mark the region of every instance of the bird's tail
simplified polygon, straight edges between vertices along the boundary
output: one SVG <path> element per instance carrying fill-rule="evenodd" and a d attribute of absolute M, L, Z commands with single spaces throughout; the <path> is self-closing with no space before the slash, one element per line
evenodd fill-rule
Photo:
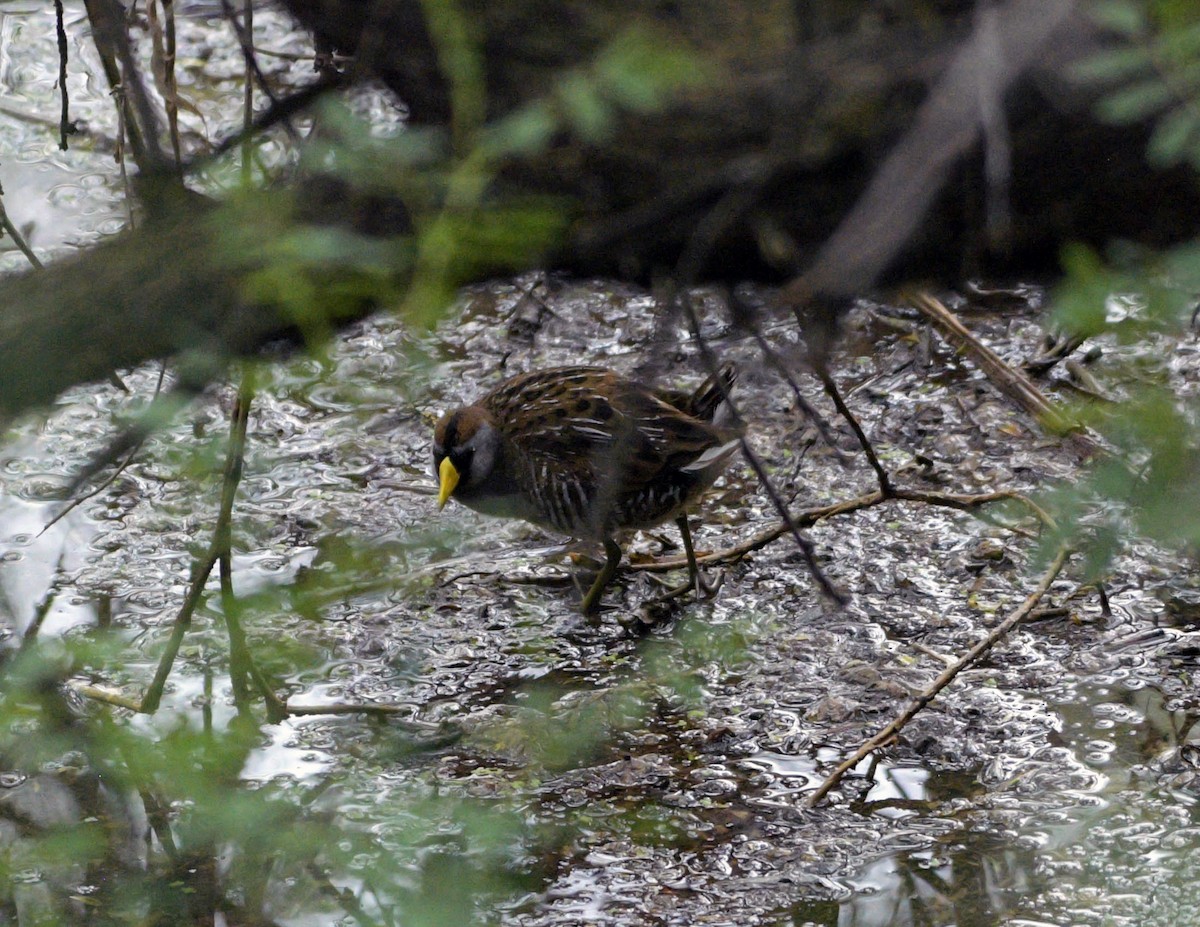
<path fill-rule="evenodd" d="M 740 427 L 742 423 L 736 417 L 730 404 L 727 400 L 737 379 L 738 371 L 733 363 L 727 362 L 703 382 L 688 399 L 683 410 L 694 417 L 721 427 L 730 428 Z"/>

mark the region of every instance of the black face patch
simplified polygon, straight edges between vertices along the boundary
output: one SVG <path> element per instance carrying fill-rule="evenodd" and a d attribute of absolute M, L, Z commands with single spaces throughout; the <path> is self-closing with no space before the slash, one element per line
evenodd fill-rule
<path fill-rule="evenodd" d="M 455 449 L 449 452 L 448 457 L 460 474 L 465 475 L 469 473 L 474 454 L 474 450 Z"/>
<path fill-rule="evenodd" d="M 445 430 L 440 443 L 442 448 L 452 451 L 458 444 L 458 434 L 461 417 L 461 411 L 455 411 L 446 424 Z"/>

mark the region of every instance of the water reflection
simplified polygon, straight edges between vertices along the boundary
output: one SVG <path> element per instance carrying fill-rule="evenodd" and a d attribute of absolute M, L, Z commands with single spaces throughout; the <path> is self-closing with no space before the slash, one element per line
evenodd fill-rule
<path fill-rule="evenodd" d="M 1004 837 L 978 833 L 964 835 L 951 844 L 885 857 L 871 864 L 855 881 L 856 893 L 840 906 L 837 917 L 820 923 L 848 927 L 980 927 L 1013 922 L 1007 919 L 1021 912 L 1024 899 L 1039 889 L 1035 851 L 1017 847 Z"/>
<path fill-rule="evenodd" d="M 1200 911 L 1199 866 L 1194 850 L 1200 837 L 1200 804 L 1197 800 L 1196 714 L 1172 705 L 1159 687 L 1137 684 L 1131 688 L 1100 679 L 1094 685 L 1073 684 L 1053 709 L 1063 720 L 1063 756 L 1080 758 L 1080 769 L 1061 768 L 1043 791 L 1022 790 L 1016 777 L 1006 788 L 973 797 L 973 807 L 991 807 L 988 829 L 978 826 L 971 811 L 964 830 L 882 856 L 864 868 L 851 882 L 852 894 L 832 911 L 825 905 L 800 905 L 791 911 L 792 923 L 852 927 L 924 927 L 1067 923 L 1133 926 L 1179 923 L 1178 911 Z M 954 816 L 955 800 L 980 791 L 974 776 L 946 777 L 881 765 L 856 771 L 874 780 L 856 810 L 870 815 L 906 813 Z M 1134 649 L 1178 647 L 1175 637 L 1158 634 L 1113 649 L 1123 662 Z"/>
<path fill-rule="evenodd" d="M 929 766 L 870 758 L 846 782 L 847 803 L 819 818 L 801 808 L 805 794 L 838 757 L 808 747 L 830 731 L 877 717 L 923 668 L 907 645 L 912 639 L 952 653 L 979 621 L 955 587 L 955 549 L 970 530 L 944 513 L 922 513 L 923 538 L 879 513 L 815 531 L 852 582 L 870 551 L 870 579 L 859 588 L 863 614 L 831 619 L 804 596 L 784 553 L 765 551 L 738 567 L 711 614 L 742 629 L 767 614 L 777 625 L 746 661 L 694 642 L 677 675 L 699 699 L 691 706 L 664 684 L 637 696 L 656 707 L 644 730 L 625 721 L 634 698 L 602 700 L 605 693 L 646 679 L 644 656 L 683 646 L 664 638 L 642 648 L 606 637 L 572 637 L 565 602 L 493 574 L 538 560 L 538 542 L 507 525 L 457 539 L 422 527 L 428 500 L 402 490 L 428 478 L 426 412 L 455 400 L 464 383 L 481 383 L 514 354 L 522 282 L 476 288 L 427 353 L 445 363 L 437 368 L 418 357 L 410 336 L 392 322 L 365 323 L 331 350 L 327 364 L 301 360 L 275 373 L 254 405 L 256 431 L 238 505 L 237 592 L 264 602 L 260 642 L 280 645 L 272 675 L 309 702 L 412 699 L 434 717 L 473 720 L 475 738 L 421 778 L 401 761 L 406 743 L 390 726 L 343 718 L 267 725 L 229 775 L 254 786 L 328 788 L 329 811 L 387 839 L 387 855 L 402 858 L 424 834 L 402 789 L 506 801 L 547 832 L 547 895 L 529 906 L 538 924 L 673 922 L 718 906 L 725 922 L 757 923 L 798 897 L 822 896 L 782 911 L 794 923 L 832 925 L 1149 924 L 1154 916 L 1195 903 L 1200 837 L 1193 792 L 1194 698 L 1187 692 L 1194 662 L 1180 636 L 1088 647 L 1063 680 L 1072 638 L 1008 640 L 980 685 L 947 695 L 946 720 L 978 718 L 978 729 L 932 744 Z M 13 634 L 26 634 L 45 600 L 43 638 L 100 620 L 91 602 L 50 596 L 60 572 L 74 573 L 74 592 L 112 591 L 117 629 L 136 638 L 143 652 L 111 668 L 104 681 L 141 690 L 158 654 L 196 544 L 213 521 L 172 444 L 192 446 L 185 425 L 165 434 L 116 489 L 39 538 L 51 510 L 32 496 L 103 442 L 125 397 L 89 387 L 56 412 L 55 437 L 4 465 L 13 495 L 0 499 L 1 587 L 10 604 Z M 592 358 L 627 364 L 662 348 L 653 300 L 639 289 L 554 283 L 553 312 L 536 318 L 536 350 L 519 349 L 514 365 Z M 121 199 L 106 162 L 85 170 L 45 154 L 52 141 L 38 128 L 9 145 L 22 155 L 4 165 L 9 211 L 35 223 L 35 247 L 105 233 Z M 855 399 L 883 436 L 889 422 L 924 421 L 930 437 L 890 432 L 895 447 L 923 447 L 961 474 L 979 467 L 975 435 L 990 433 L 929 396 L 922 372 L 917 382 L 885 377 Z M 200 705 L 204 738 L 228 729 L 235 712 L 226 689 L 209 681 L 221 654 L 215 605 L 192 630 L 161 715 L 129 724 L 153 748 Z M 379 594 L 337 596 L 305 609 L 301 580 L 331 568 Z M 760 383 L 763 447 L 788 445 L 794 423 L 775 388 Z M 46 6 L 28 3 L 26 31 L 8 53 L 45 55 L 54 45 Z M 563 735 L 603 722 L 632 728 L 593 756 Z M 9 792 L 66 806 L 62 788 L 0 780 Z M 242 66 L 237 45 L 225 42 L 202 66 L 210 77 Z M 802 474 L 812 484 L 845 488 L 846 474 L 809 459 Z M 744 490 L 735 508 L 739 522 L 768 522 L 775 514 Z M 1011 594 L 1007 564 L 972 595 Z M 431 895 L 465 883 L 430 863 Z M 326 659 L 294 659 L 283 644 L 326 648 Z M 1133 592 L 1112 604 L 1123 621 L 1143 606 Z M 51 59 L 34 87 L 53 102 Z M 1153 678 L 1163 647 L 1178 679 Z M 223 415 L 210 409 L 206 426 L 219 446 Z M 974 375 L 949 365 L 937 383 Z M 912 365 L 902 355 L 880 365 L 899 372 Z M 697 628 L 705 611 L 696 609 L 681 624 Z"/>

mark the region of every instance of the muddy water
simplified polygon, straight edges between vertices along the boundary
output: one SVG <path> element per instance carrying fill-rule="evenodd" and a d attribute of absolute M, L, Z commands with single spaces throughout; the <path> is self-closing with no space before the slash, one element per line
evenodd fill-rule
<path fill-rule="evenodd" d="M 238 594 L 294 588 L 306 573 L 340 563 L 349 593 L 306 614 L 277 612 L 251 634 L 261 642 L 280 634 L 324 657 L 283 681 L 296 702 L 374 700 L 411 706 L 411 719 L 453 722 L 464 733 L 424 763 L 381 759 L 371 721 L 298 718 L 279 726 L 243 772 L 249 780 L 306 783 L 344 776 L 347 750 L 358 758 L 358 789 L 376 789 L 397 803 L 419 786 L 518 803 L 539 827 L 566 826 L 572 840 L 543 863 L 535 890 L 504 911 L 509 923 L 1137 924 L 1173 922 L 1191 908 L 1195 847 L 1189 674 L 1197 652 L 1189 628 L 1171 626 L 1163 604 L 1173 582 L 1160 554 L 1122 561 L 1111 588 L 1111 617 L 1067 576 L 1051 592 L 1067 612 L 1027 623 L 927 709 L 879 761 L 864 761 L 822 808 L 806 810 L 805 796 L 833 766 L 943 667 L 934 654 L 957 656 L 1023 598 L 1035 568 L 1030 541 L 953 511 L 899 503 L 828 521 L 811 531 L 826 570 L 854 599 L 844 610 L 821 599 L 790 542 L 782 540 L 728 568 L 716 598 L 663 611 L 644 607 L 657 591 L 644 573 L 621 578 L 597 629 L 580 621 L 560 538 L 451 507 L 435 515 L 427 473 L 429 424 L 438 411 L 516 371 L 588 356 L 624 370 L 665 357 L 664 380 L 694 381 L 699 364 L 693 343 L 664 328 L 645 293 L 607 283 L 527 279 L 472 290 L 434 336 L 414 338 L 393 320 L 381 317 L 344 336 L 322 362 L 301 360 L 272 367 L 251 415 L 252 439 L 235 529 Z M 106 386 L 67 395 L 47 420 L 18 428 L 4 452 L 4 589 L 17 623 L 57 586 L 43 634 L 88 627 L 103 596 L 116 626 L 144 641 L 145 663 L 125 665 L 127 686 L 149 677 L 195 549 L 212 523 L 216 488 L 187 470 L 219 460 L 231 393 L 220 387 L 136 458 L 115 484 L 38 537 L 39 524 L 62 506 L 40 498 L 113 431 L 113 413 L 137 401 Z M 1011 487 L 1032 492 L 1074 473 L 1076 464 L 976 376 L 942 347 L 880 330 L 863 306 L 849 319 L 859 353 L 838 360 L 857 412 L 902 483 L 969 492 Z M 709 335 L 745 371 L 737 391 L 754 418 L 754 444 L 798 509 L 871 489 L 870 473 L 857 458 L 845 468 L 797 415 L 786 387 L 756 361 L 753 345 L 723 329 L 715 298 L 708 301 Z M 775 519 L 748 469 L 740 463 L 723 479 L 696 530 L 698 547 L 714 550 L 746 539 Z M 1036 347 L 1039 331 L 1031 309 L 970 318 L 973 327 L 1014 360 Z M 163 711 L 194 711 L 206 658 L 203 645 L 184 653 Z M 676 543 L 665 530 L 634 538 L 634 555 L 656 555 Z M 535 326 L 513 324 L 528 312 L 530 289 L 550 308 Z M 154 370 L 127 377 L 135 397 L 152 389 Z M 229 717 L 229 693 L 217 675 L 216 720 Z M 215 650 L 219 628 L 202 622 L 195 635 Z M 552 734 L 575 725 L 586 735 L 577 743 Z"/>
<path fill-rule="evenodd" d="M 1066 572 L 1048 599 L 1067 611 L 1026 623 L 943 694 L 876 760 L 864 761 L 817 810 L 803 804 L 820 779 L 943 668 L 1021 601 L 1040 567 L 1030 540 L 954 511 L 901 502 L 831 519 L 810 531 L 825 570 L 853 599 L 843 610 L 822 599 L 786 538 L 728 567 L 718 596 L 661 610 L 645 606 L 658 590 L 645 572 L 621 577 L 598 628 L 580 622 L 563 541 L 521 524 L 492 522 L 453 506 L 436 515 L 429 490 L 429 433 L 434 416 L 518 371 L 584 359 L 671 382 L 695 382 L 702 370 L 695 341 L 643 291 L 609 282 L 530 277 L 469 290 L 434 334 L 413 334 L 385 316 L 346 332 L 323 358 L 285 361 L 263 369 L 234 527 L 236 593 L 260 604 L 248 633 L 295 704 L 372 701 L 405 706 L 409 720 L 452 723 L 460 736 L 406 755 L 391 728 L 357 716 L 296 718 L 272 727 L 241 773 L 247 782 L 294 790 L 332 788 L 329 813 L 375 837 L 378 852 L 416 857 L 429 842 L 408 820 L 417 801 L 436 793 L 518 810 L 524 828 L 511 865 L 524 879 L 489 907 L 489 919 L 515 924 L 1141 925 L 1198 923 L 1194 615 L 1186 574 L 1159 551 L 1135 546 L 1113 572 L 1110 614 Z M 46 528 L 65 509 L 54 493 L 154 391 L 158 370 L 125 372 L 127 392 L 105 384 L 73 390 L 43 416 L 11 424 L 0 452 L 0 580 L 7 638 L 89 635 L 103 622 L 125 641 L 129 658 L 100 682 L 135 691 L 151 677 L 196 554 L 212 531 L 232 388 L 217 386 L 145 446 L 113 483 Z M 836 375 L 899 484 L 967 492 L 1013 489 L 1034 493 L 1074 478 L 1080 465 L 903 310 L 863 303 L 852 312 Z M 726 322 L 717 293 L 700 293 L 705 337 L 744 371 L 736 393 L 753 425 L 753 442 L 779 488 L 797 510 L 851 497 L 874 487 L 851 436 L 795 363 L 805 393 L 834 424 L 845 466 L 797 411 L 788 386 Z M 119 174 L 98 146 L 58 156 L 44 129 L 0 117 L 22 167 L 2 176 L 10 214 L 46 201 L 31 238 L 46 254 L 111 230 L 123 211 Z M 208 709 L 219 727 L 233 715 L 216 606 L 198 615 L 157 718 L 129 721 L 152 729 Z M 699 549 L 726 548 L 775 523 L 771 504 L 745 465 L 737 463 L 714 492 L 695 531 Z M 42 4 L 2 4 L 6 85 L 42 112 L 53 112 L 52 77 L 27 37 L 50 34 Z M 1037 350 L 1041 293 L 1031 288 L 1000 311 L 960 306 L 969 326 L 1016 363 Z M 236 57 L 199 15 L 188 21 L 198 100 L 235 92 Z M 1191 345 L 1161 344 L 1183 394 L 1200 380 Z M 74 89 L 104 138 L 106 101 L 91 68 Z M 792 362 L 802 337 L 789 320 L 766 320 L 773 346 Z M 637 558 L 677 552 L 667 529 L 632 539 Z M 266 11 L 259 21 L 284 43 L 300 41 Z M 1113 347 L 1093 367 L 1103 378 Z M 323 923 L 316 912 L 289 922 Z"/>

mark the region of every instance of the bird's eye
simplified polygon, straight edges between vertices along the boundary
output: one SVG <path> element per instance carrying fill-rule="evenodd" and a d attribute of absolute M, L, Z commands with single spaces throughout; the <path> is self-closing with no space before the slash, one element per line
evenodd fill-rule
<path fill-rule="evenodd" d="M 449 453 L 449 457 L 454 467 L 458 470 L 460 474 L 465 474 L 469 471 L 471 462 L 474 455 L 474 449 L 455 449 Z"/>

